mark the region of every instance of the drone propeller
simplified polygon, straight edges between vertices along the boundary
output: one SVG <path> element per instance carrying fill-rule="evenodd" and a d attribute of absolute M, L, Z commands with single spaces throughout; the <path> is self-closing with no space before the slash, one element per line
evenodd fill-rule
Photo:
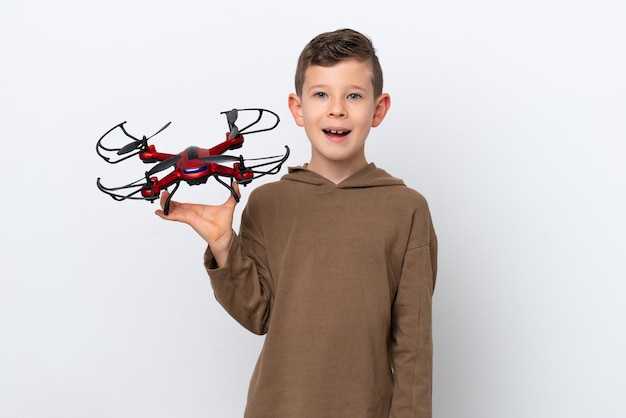
<path fill-rule="evenodd" d="M 169 122 L 160 129 L 155 133 L 149 137 L 143 136 L 142 140 L 135 140 L 120 148 L 117 152 L 118 155 L 122 155 L 133 151 L 142 147 L 147 147 L 147 141 L 167 128 L 172 122 Z"/>
<path fill-rule="evenodd" d="M 231 110 L 224 113 L 226 113 L 227 121 L 230 131 L 230 133 L 228 138 L 229 140 L 235 138 L 240 135 L 239 134 L 240 132 L 238 128 L 235 124 L 236 121 L 238 116 L 238 111 L 237 109 L 233 109 Z"/>
<path fill-rule="evenodd" d="M 233 125 L 236 121 L 238 116 L 238 110 L 236 109 L 232 109 L 232 110 L 225 112 L 227 117 L 227 120 L 229 127 Z"/>
<path fill-rule="evenodd" d="M 228 155 L 212 155 L 210 156 L 209 156 L 198 158 L 199 161 L 211 163 L 233 162 L 241 162 L 242 158 L 243 157 L 239 157 Z"/>
<path fill-rule="evenodd" d="M 143 140 L 135 141 L 129 143 L 121 148 L 117 151 L 117 155 L 122 155 L 133 151 L 139 148 L 144 145 L 147 140 L 148 139 L 144 136 Z"/>
<path fill-rule="evenodd" d="M 161 132 L 168 127 L 171 123 L 171 121 L 167 123 L 160 129 L 155 133 L 148 138 L 146 139 L 149 139 L 153 137 Z"/>
<path fill-rule="evenodd" d="M 179 154 L 172 157 L 166 160 L 162 161 L 157 164 L 150 170 L 146 172 L 146 177 L 149 177 L 153 175 L 158 172 L 162 171 L 175 165 L 182 157 L 183 156 Z"/>

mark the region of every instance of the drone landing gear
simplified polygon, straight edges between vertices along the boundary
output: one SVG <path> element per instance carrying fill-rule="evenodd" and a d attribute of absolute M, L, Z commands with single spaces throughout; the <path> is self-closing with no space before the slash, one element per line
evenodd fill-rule
<path fill-rule="evenodd" d="M 169 213 L 171 200 L 174 194 L 177 190 L 180 184 L 180 182 L 177 182 L 174 187 L 174 188 L 167 198 L 164 205 L 163 210 L 165 215 L 167 216 Z"/>
<path fill-rule="evenodd" d="M 236 191 L 233 186 L 233 179 L 231 178 L 230 184 L 227 183 L 221 179 L 217 176 L 213 176 L 217 181 L 228 189 L 231 193 L 237 203 L 241 200 L 240 199 L 239 195 Z"/>

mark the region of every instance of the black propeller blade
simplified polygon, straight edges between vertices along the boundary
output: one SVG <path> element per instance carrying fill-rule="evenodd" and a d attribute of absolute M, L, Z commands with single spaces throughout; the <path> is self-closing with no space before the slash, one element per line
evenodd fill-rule
<path fill-rule="evenodd" d="M 230 131 L 229 138 L 227 139 L 232 139 L 237 137 L 238 135 L 239 137 L 239 130 L 235 123 L 237 119 L 238 115 L 238 111 L 237 109 L 233 109 L 227 112 L 226 111 L 227 120 Z"/>
<path fill-rule="evenodd" d="M 160 129 L 155 133 L 146 139 L 146 140 L 151 138 L 158 134 L 168 127 L 171 123 L 171 121 L 167 123 Z"/>
<path fill-rule="evenodd" d="M 134 141 L 128 144 L 121 148 L 117 151 L 117 155 L 122 155 L 130 152 L 135 150 L 139 148 L 145 143 L 146 139 L 144 136 L 144 139 L 140 141 Z"/>
<path fill-rule="evenodd" d="M 240 162 L 243 158 L 229 155 L 212 155 L 210 156 L 209 156 L 198 158 L 199 161 L 211 163 L 233 162 Z"/>
<path fill-rule="evenodd" d="M 162 171 L 175 165 L 182 157 L 183 156 L 179 154 L 168 159 L 160 162 L 153 167 L 152 168 L 152 169 L 146 172 L 146 177 L 149 177 L 153 175 L 158 172 Z"/>
<path fill-rule="evenodd" d="M 136 140 L 128 144 L 121 148 L 117 151 L 117 155 L 122 155 L 133 151 L 142 147 L 142 146 L 147 147 L 147 141 L 168 127 L 172 122 L 169 122 L 160 129 L 155 133 L 149 137 L 144 136 L 142 140 Z"/>
<path fill-rule="evenodd" d="M 228 139 L 231 140 L 229 139 L 237 138 L 239 135 L 239 129 L 236 127 L 238 126 L 233 126 L 233 127 L 230 132 Z"/>
<path fill-rule="evenodd" d="M 227 118 L 228 123 L 229 127 L 233 125 L 236 121 L 238 116 L 238 111 L 237 109 L 233 109 L 231 110 L 226 112 Z"/>

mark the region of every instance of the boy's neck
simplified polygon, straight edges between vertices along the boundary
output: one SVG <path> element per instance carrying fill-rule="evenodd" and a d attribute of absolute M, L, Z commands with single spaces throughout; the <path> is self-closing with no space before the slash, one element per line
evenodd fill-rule
<path fill-rule="evenodd" d="M 338 184 L 345 180 L 369 164 L 365 158 L 352 162 L 349 164 L 341 163 L 343 164 L 336 164 L 331 162 L 321 163 L 312 158 L 310 162 L 306 165 L 308 169 L 327 179 L 333 183 Z"/>

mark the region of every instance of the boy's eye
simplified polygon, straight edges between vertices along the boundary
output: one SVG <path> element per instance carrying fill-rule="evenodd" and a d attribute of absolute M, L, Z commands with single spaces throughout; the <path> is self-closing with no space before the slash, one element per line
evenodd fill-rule
<path fill-rule="evenodd" d="M 356 93 L 352 93 L 347 96 L 348 99 L 357 99 L 361 97 L 361 95 Z"/>
<path fill-rule="evenodd" d="M 323 98 L 326 97 L 326 93 L 322 92 L 316 92 L 315 95 L 315 97 L 319 98 Z"/>

